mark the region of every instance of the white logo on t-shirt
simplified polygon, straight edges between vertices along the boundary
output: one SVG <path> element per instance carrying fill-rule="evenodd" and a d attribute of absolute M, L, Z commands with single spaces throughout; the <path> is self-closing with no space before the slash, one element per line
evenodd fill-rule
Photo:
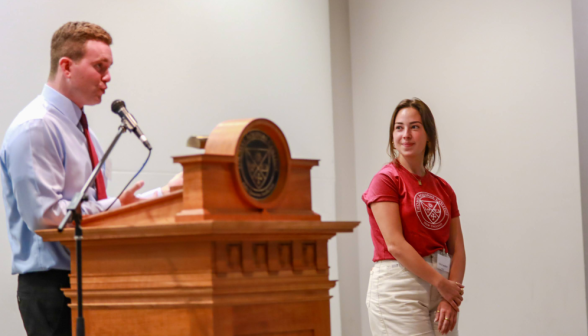
<path fill-rule="evenodd" d="M 432 194 L 424 192 L 420 192 L 415 195 L 414 202 L 414 206 L 418 217 L 422 225 L 431 230 L 438 230 L 444 227 L 447 223 L 449 219 L 449 212 L 443 201 L 438 197 Z"/>

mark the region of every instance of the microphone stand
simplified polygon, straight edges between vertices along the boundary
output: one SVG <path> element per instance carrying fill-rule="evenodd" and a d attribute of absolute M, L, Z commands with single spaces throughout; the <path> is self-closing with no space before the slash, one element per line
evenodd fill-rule
<path fill-rule="evenodd" d="M 86 192 L 93 183 L 102 166 L 103 166 L 110 153 L 121 136 L 125 131 L 130 130 L 128 122 L 125 119 L 120 126 L 117 134 L 88 179 L 80 192 L 76 193 L 67 208 L 67 213 L 58 227 L 58 232 L 62 232 L 65 226 L 73 220 L 75 224 L 75 232 L 74 239 L 76 243 L 77 285 L 78 311 L 78 315 L 76 323 L 76 336 L 85 336 L 85 324 L 83 314 L 82 285 L 82 243 L 83 236 L 81 224 L 82 220 L 81 203 L 87 200 Z"/>

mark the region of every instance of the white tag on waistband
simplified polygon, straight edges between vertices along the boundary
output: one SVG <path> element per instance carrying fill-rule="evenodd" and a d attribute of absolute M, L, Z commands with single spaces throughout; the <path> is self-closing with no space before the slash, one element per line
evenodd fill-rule
<path fill-rule="evenodd" d="M 451 257 L 447 254 L 444 253 L 440 251 L 437 251 L 437 262 L 436 266 L 439 271 L 450 273 L 451 260 Z"/>

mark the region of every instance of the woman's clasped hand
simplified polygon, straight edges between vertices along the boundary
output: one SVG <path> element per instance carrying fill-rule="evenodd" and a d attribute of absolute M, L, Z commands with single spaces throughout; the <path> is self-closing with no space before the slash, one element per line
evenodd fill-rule
<path fill-rule="evenodd" d="M 441 282 L 436 286 L 438 290 L 441 295 L 458 313 L 460 308 L 458 308 L 461 304 L 463 300 L 463 290 L 464 286 L 460 283 L 443 278 Z"/>
<path fill-rule="evenodd" d="M 457 312 L 447 301 L 443 300 L 439 305 L 436 313 L 435 320 L 438 324 L 438 329 L 442 334 L 446 334 L 454 329 L 457 323 Z"/>

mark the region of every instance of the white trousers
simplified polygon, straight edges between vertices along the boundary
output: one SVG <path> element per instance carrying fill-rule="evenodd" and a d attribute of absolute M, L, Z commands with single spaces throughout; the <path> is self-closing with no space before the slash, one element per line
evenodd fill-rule
<path fill-rule="evenodd" d="M 438 323 L 434 321 L 436 314 L 437 307 L 443 298 L 435 287 L 418 277 L 394 260 L 377 261 L 371 272 L 370 277 L 366 302 L 368 312 L 370 327 L 373 336 L 440 336 L 438 329 Z M 423 258 L 436 270 L 436 254 Z M 457 336 L 457 326 L 446 335 Z M 446 279 L 448 274 L 444 272 L 440 272 Z"/>

